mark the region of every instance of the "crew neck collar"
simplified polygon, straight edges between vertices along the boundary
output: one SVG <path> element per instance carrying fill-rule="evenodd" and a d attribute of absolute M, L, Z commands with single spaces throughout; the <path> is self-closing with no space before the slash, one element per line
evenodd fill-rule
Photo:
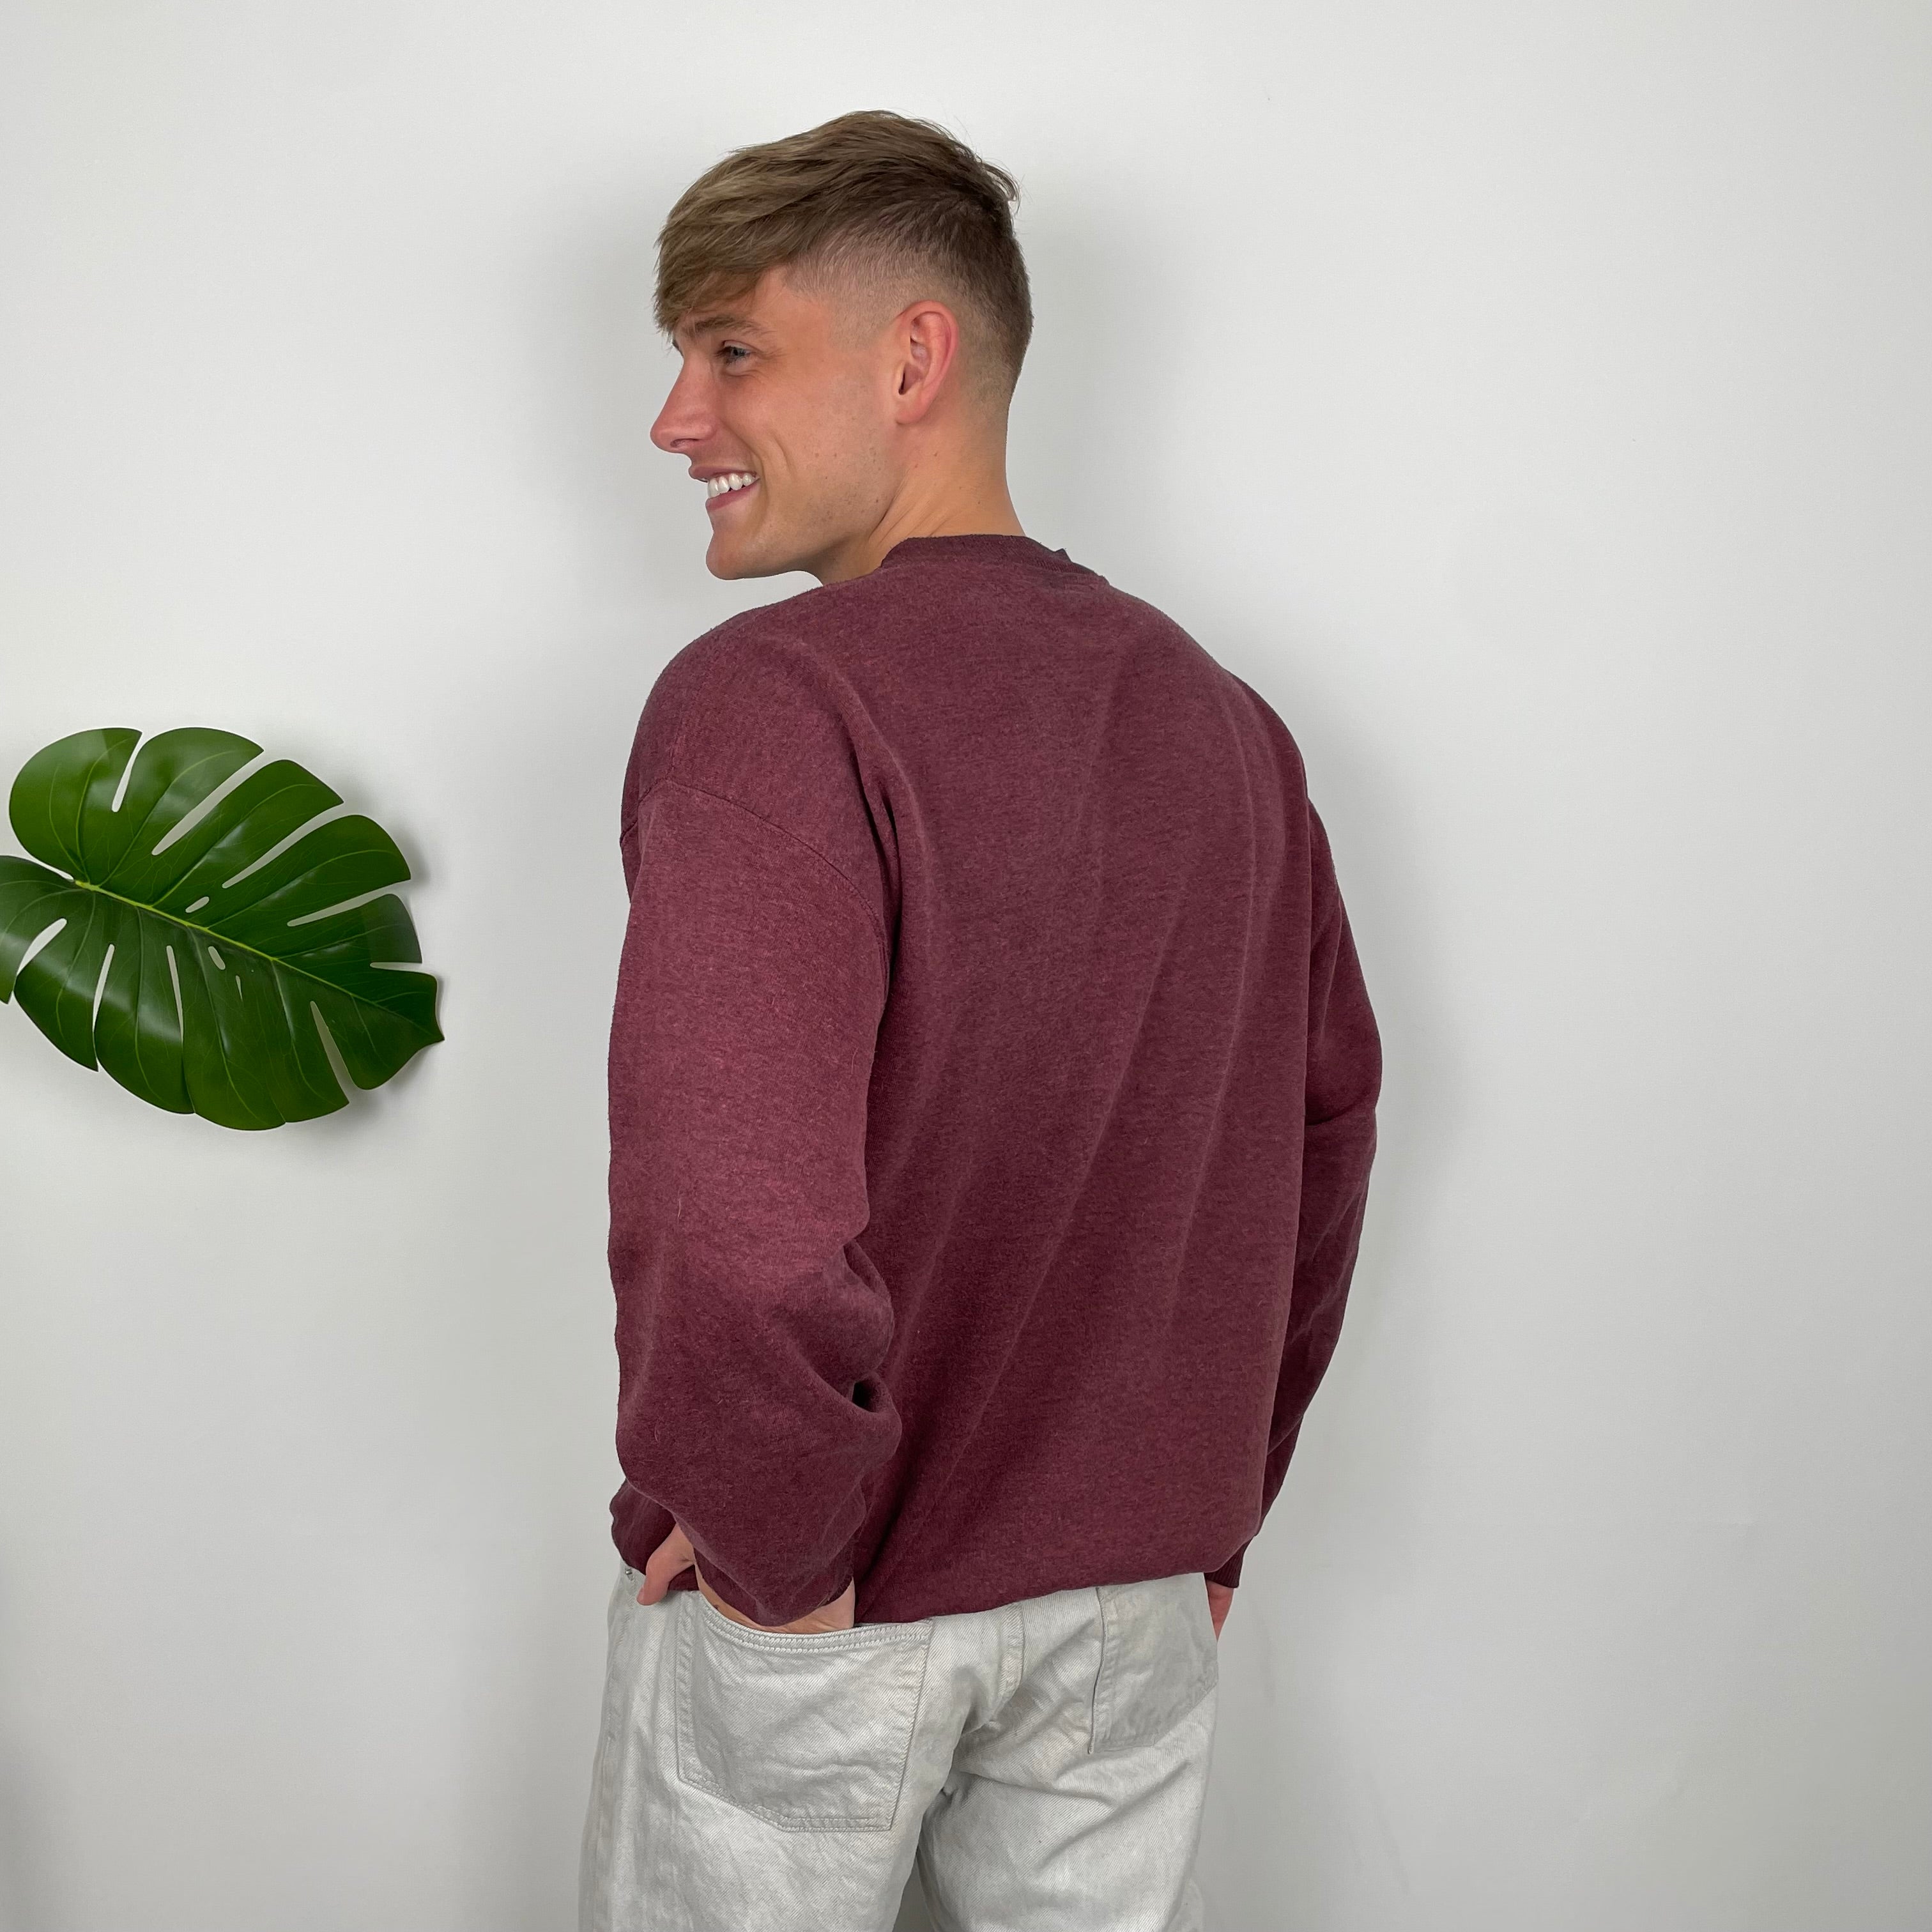
<path fill-rule="evenodd" d="M 920 536 L 899 539 L 886 554 L 875 568 L 885 568 L 896 564 L 926 561 L 1004 562 L 1058 571 L 1082 569 L 1085 567 L 1074 563 L 1064 548 L 1051 550 L 1036 539 L 1021 533 L 986 532 Z"/>

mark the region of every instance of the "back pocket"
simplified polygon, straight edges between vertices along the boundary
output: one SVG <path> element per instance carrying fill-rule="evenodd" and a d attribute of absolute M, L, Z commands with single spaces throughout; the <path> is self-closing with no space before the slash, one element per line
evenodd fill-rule
<path fill-rule="evenodd" d="M 696 1590 L 684 1592 L 677 1636 L 676 1755 L 681 1780 L 784 1830 L 887 1831 L 892 1823 L 905 1771 L 933 1629 L 932 1622 L 859 1625 L 848 1630 L 805 1634 L 764 1633 L 734 1622 Z"/>
<path fill-rule="evenodd" d="M 1189 1714 L 1218 1682 L 1218 1649 L 1203 1574 L 1192 1572 L 1156 1580 L 1096 1586 L 1102 1628 L 1101 1658 L 1095 1680 L 1090 1734 L 1090 1754 L 1124 1750 L 1156 1741 Z"/>

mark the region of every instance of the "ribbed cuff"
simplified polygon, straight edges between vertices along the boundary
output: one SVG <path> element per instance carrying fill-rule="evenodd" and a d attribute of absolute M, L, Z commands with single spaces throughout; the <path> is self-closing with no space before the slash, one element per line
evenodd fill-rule
<path fill-rule="evenodd" d="M 1232 1588 L 1238 1586 L 1247 1544 L 1244 1544 L 1228 1561 L 1216 1570 L 1207 1574 L 1205 1581 Z"/>

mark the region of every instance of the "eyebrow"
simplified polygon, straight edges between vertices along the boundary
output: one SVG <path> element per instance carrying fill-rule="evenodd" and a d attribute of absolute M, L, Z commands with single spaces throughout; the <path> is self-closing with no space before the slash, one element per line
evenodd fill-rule
<path fill-rule="evenodd" d="M 715 312 L 699 317 L 686 325 L 685 332 L 694 338 L 728 331 L 756 334 L 767 333 L 749 316 L 727 312 Z"/>

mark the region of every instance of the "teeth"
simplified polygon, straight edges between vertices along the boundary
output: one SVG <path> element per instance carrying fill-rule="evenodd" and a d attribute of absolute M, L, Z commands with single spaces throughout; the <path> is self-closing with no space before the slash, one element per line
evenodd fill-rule
<path fill-rule="evenodd" d="M 713 497 L 734 489 L 748 486 L 757 480 L 755 472 L 730 472 L 707 479 L 707 497 Z"/>

